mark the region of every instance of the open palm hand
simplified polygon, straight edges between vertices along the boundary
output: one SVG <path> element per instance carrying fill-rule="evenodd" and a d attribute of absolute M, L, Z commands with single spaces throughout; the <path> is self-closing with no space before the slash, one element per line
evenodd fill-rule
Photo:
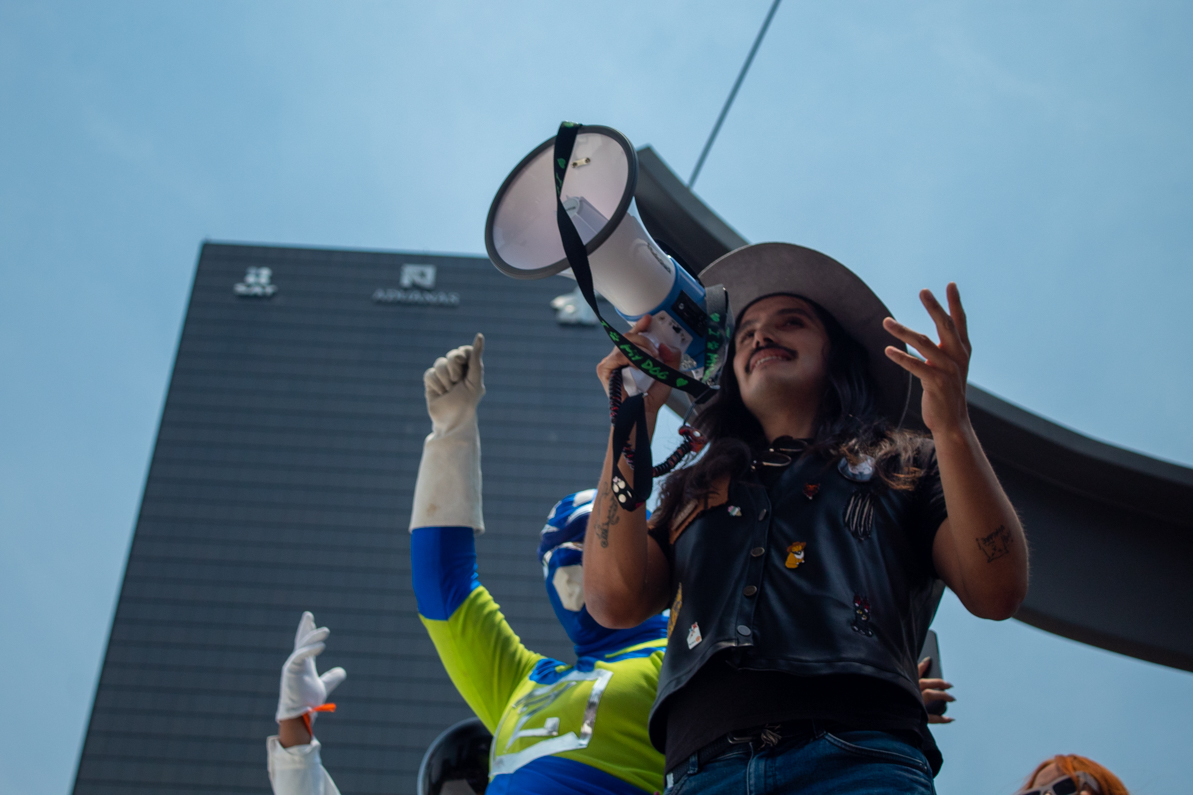
<path fill-rule="evenodd" d="M 968 335 L 966 318 L 956 283 L 949 283 L 946 291 L 949 308 L 947 313 L 929 289 L 922 290 L 919 297 L 935 323 L 939 342 L 888 317 L 884 321 L 884 329 L 919 353 L 921 359 L 891 345 L 884 350 L 888 357 L 920 379 L 923 387 L 922 416 L 925 424 L 933 434 L 945 433 L 961 427 L 968 422 L 966 395 L 967 374 L 972 348 Z"/>

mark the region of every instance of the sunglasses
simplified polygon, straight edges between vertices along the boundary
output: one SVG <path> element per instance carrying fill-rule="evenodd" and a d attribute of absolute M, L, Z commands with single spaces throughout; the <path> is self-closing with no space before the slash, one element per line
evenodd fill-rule
<path fill-rule="evenodd" d="M 1020 790 L 1014 795 L 1075 795 L 1083 790 L 1087 790 L 1094 793 L 1101 793 L 1095 781 L 1088 775 L 1080 771 L 1070 775 L 1065 775 L 1041 786 Z"/>

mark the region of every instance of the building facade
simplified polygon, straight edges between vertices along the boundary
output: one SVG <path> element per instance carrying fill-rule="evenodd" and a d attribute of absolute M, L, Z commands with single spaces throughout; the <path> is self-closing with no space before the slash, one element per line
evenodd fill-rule
<path fill-rule="evenodd" d="M 608 434 L 607 404 L 593 369 L 611 345 L 596 326 L 558 324 L 551 300 L 575 286 L 561 277 L 523 283 L 503 277 L 485 258 L 207 244 L 203 246 L 76 780 L 77 795 L 138 791 L 268 793 L 264 738 L 273 732 L 278 680 L 303 609 L 333 630 L 319 670 L 342 664 L 349 678 L 333 695 L 339 710 L 317 722 L 325 763 L 345 795 L 413 792 L 421 754 L 443 728 L 471 714 L 448 680 L 418 619 L 410 579 L 407 523 L 422 440 L 429 431 L 420 376 L 438 355 L 485 332 L 487 394 L 480 407 L 487 533 L 478 540 L 479 574 L 529 648 L 568 660 L 572 650 L 546 599 L 535 549 L 547 510 L 565 493 L 595 486 Z"/>

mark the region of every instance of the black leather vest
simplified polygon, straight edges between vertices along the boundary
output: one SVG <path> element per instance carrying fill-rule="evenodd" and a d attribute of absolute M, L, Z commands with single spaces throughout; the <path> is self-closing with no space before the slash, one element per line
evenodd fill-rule
<path fill-rule="evenodd" d="M 650 722 L 651 739 L 660 748 L 665 735 L 666 703 L 716 652 L 733 648 L 729 663 L 744 669 L 788 672 L 796 675 L 863 674 L 894 683 L 919 699 L 917 658 L 941 595 L 931 562 L 931 543 L 936 527 L 927 528 L 914 492 L 892 490 L 835 462 L 808 455 L 791 464 L 770 488 L 742 481 L 730 483 L 727 503 L 704 511 L 674 540 L 672 626 Z"/>

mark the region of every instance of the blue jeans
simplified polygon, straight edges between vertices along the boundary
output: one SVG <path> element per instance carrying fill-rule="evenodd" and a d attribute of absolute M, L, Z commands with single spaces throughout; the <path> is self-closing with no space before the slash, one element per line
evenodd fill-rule
<path fill-rule="evenodd" d="M 928 762 L 920 751 L 889 734 L 877 731 L 844 731 L 836 734 L 819 731 L 813 739 L 801 738 L 763 749 L 756 742 L 732 746 L 722 754 L 701 764 L 696 755 L 668 775 L 666 795 L 777 795 L 789 793 L 804 795 L 848 794 L 853 795 L 934 795 L 933 777 Z"/>

